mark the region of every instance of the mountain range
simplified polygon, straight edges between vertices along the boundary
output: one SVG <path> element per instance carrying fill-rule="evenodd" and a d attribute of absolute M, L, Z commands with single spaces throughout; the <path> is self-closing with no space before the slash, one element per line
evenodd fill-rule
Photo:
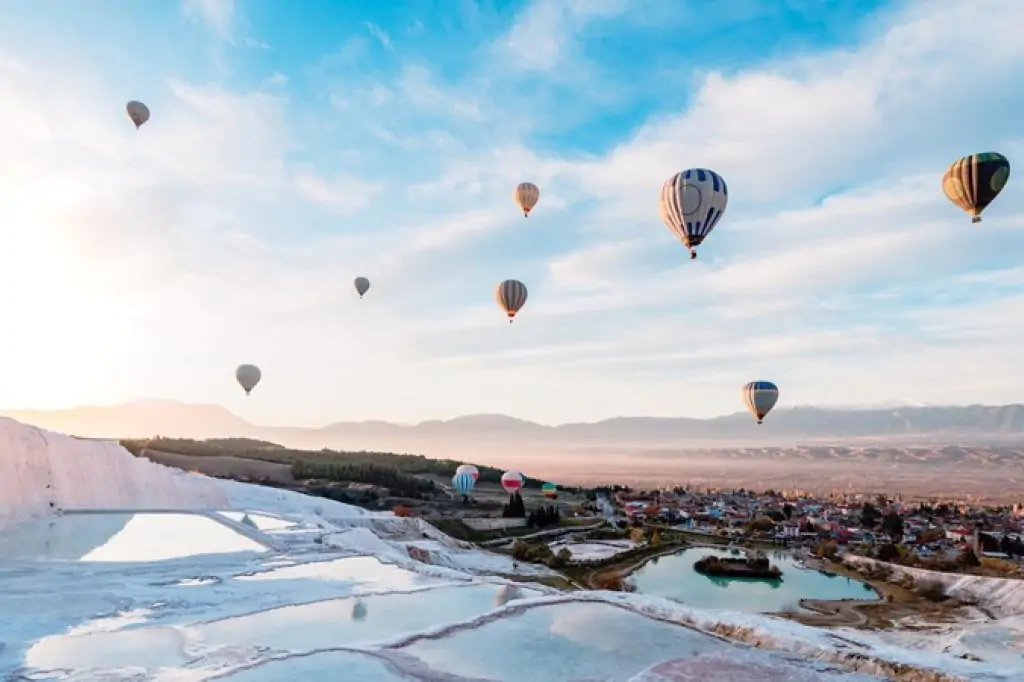
<path fill-rule="evenodd" d="M 373 449 L 416 448 L 417 444 L 500 443 L 505 445 L 600 446 L 636 446 L 710 447 L 748 444 L 781 445 L 786 443 L 856 441 L 1024 444 L 1024 405 L 916 406 L 861 409 L 802 407 L 774 410 L 760 427 L 746 412 L 706 419 L 684 418 L 618 417 L 591 423 L 572 423 L 550 426 L 497 414 L 481 414 L 403 425 L 383 421 L 337 422 L 318 428 L 260 426 L 245 420 L 221 406 L 160 400 L 142 400 L 111 406 L 85 406 L 62 410 L 2 410 L 3 414 L 23 422 L 83 437 L 100 438 L 166 436 L 196 438 L 221 437 L 248 437 L 265 439 L 296 447 L 323 447 Z"/>

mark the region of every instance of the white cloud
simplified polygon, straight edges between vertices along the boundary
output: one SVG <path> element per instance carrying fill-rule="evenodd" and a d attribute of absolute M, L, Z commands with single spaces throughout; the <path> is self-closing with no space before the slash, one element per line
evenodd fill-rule
<path fill-rule="evenodd" d="M 365 26 L 372 36 L 377 39 L 380 44 L 388 51 L 395 51 L 389 34 L 380 27 L 372 22 L 365 22 Z"/>
<path fill-rule="evenodd" d="M 499 44 L 499 48 L 507 53 L 512 61 L 511 67 L 520 70 L 551 70 L 565 62 L 569 56 L 569 49 L 575 34 L 589 22 L 596 19 L 613 17 L 628 9 L 628 0 L 571 0 L 567 2 L 539 1 L 529 4 L 505 37 Z"/>
<path fill-rule="evenodd" d="M 221 38 L 230 41 L 232 25 L 235 18 L 236 5 L 234 0 L 182 0 L 182 7 L 186 14 L 196 18 L 203 22 Z"/>
<path fill-rule="evenodd" d="M 304 172 L 297 175 L 294 180 L 296 188 L 306 199 L 325 206 L 335 213 L 341 215 L 352 213 L 370 204 L 376 196 L 382 192 L 384 188 L 382 184 L 365 182 L 351 175 L 343 174 L 329 179 L 325 179 L 311 172 Z"/>

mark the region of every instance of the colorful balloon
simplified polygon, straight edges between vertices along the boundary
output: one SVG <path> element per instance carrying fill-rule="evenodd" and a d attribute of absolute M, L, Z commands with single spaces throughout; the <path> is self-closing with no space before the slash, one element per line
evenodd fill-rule
<path fill-rule="evenodd" d="M 354 285 L 360 299 L 364 297 L 362 296 L 367 292 L 370 287 L 370 283 L 368 279 L 361 276 L 354 279 Z"/>
<path fill-rule="evenodd" d="M 506 471 L 501 478 L 501 485 L 506 492 L 512 494 L 522 489 L 523 485 L 523 475 L 516 471 Z"/>
<path fill-rule="evenodd" d="M 527 301 L 528 293 L 526 285 L 517 280 L 511 279 L 499 283 L 496 289 L 496 299 L 498 303 L 506 313 L 511 325 L 516 314 L 520 311 Z"/>
<path fill-rule="evenodd" d="M 530 212 L 535 206 L 539 199 L 539 188 L 534 184 L 530 182 L 523 182 L 518 185 L 514 192 L 514 199 L 524 214 L 527 218 Z"/>
<path fill-rule="evenodd" d="M 126 111 L 129 117 L 135 126 L 137 130 L 150 119 L 150 111 L 148 107 L 140 101 L 128 101 L 125 107 Z"/>
<path fill-rule="evenodd" d="M 728 202 L 728 190 L 724 179 L 713 171 L 705 169 L 689 169 L 677 173 L 664 183 L 660 197 L 660 214 L 663 221 L 690 251 L 691 260 L 697 258 L 696 247 L 704 241 L 722 217 Z"/>
<path fill-rule="evenodd" d="M 235 374 L 237 382 L 241 385 L 247 396 L 251 391 L 261 381 L 261 371 L 257 366 L 249 364 L 242 364 L 236 370 Z"/>
<path fill-rule="evenodd" d="M 943 191 L 950 201 L 972 216 L 972 223 L 981 223 L 981 215 L 987 206 L 992 203 L 1006 185 L 1010 174 L 1010 165 L 1007 158 L 996 152 L 986 152 L 966 156 L 956 161 L 948 168 L 943 177 L 942 184 Z"/>
<path fill-rule="evenodd" d="M 775 406 L 779 397 L 779 388 L 770 381 L 753 381 L 746 384 L 741 391 L 741 397 L 749 412 L 757 419 L 757 423 L 761 424 L 764 418 Z"/>
<path fill-rule="evenodd" d="M 466 472 L 456 473 L 452 479 L 453 489 L 461 495 L 466 496 L 472 491 L 475 481 L 470 474 Z"/>
<path fill-rule="evenodd" d="M 475 483 L 479 477 L 479 472 L 477 468 L 470 464 L 463 464 L 458 466 L 456 470 L 456 474 L 466 473 L 470 475 Z"/>
<path fill-rule="evenodd" d="M 556 484 L 549 482 L 545 482 L 541 487 L 541 491 L 544 497 L 551 499 L 556 499 L 558 494 L 558 490 Z"/>

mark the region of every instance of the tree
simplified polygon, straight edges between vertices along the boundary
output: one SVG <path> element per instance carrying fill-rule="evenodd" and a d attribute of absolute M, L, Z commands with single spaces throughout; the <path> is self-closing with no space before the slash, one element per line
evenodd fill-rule
<path fill-rule="evenodd" d="M 881 518 L 881 513 L 874 505 L 869 502 L 864 502 L 860 516 L 861 524 L 866 528 L 874 528 Z"/>
<path fill-rule="evenodd" d="M 899 561 L 901 555 L 900 554 L 899 549 L 894 543 L 887 543 L 878 548 L 877 557 L 880 561 L 891 562 Z"/>
<path fill-rule="evenodd" d="M 508 503 L 506 503 L 503 509 L 502 516 L 506 518 L 526 518 L 525 504 L 520 493 L 517 491 L 511 495 Z"/>
<path fill-rule="evenodd" d="M 981 565 L 981 562 L 973 550 L 967 549 L 962 552 L 957 556 L 956 563 L 962 569 L 966 569 L 975 568 Z"/>
<path fill-rule="evenodd" d="M 757 518 L 750 522 L 749 527 L 750 531 L 769 532 L 774 528 L 775 522 L 770 518 L 766 516 L 762 516 Z"/>
<path fill-rule="evenodd" d="M 882 527 L 885 533 L 887 533 L 893 541 L 897 543 L 901 542 L 904 534 L 904 527 L 903 520 L 898 513 L 894 511 L 885 515 L 882 521 Z"/>
<path fill-rule="evenodd" d="M 794 507 L 787 502 L 783 506 L 782 511 L 784 515 L 786 520 L 791 520 L 792 516 L 794 512 Z"/>

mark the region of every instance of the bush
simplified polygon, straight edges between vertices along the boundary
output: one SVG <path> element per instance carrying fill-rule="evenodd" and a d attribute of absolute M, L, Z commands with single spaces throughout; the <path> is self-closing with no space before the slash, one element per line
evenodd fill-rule
<path fill-rule="evenodd" d="M 393 512 L 396 517 L 408 518 L 413 516 L 413 513 L 411 509 L 402 505 L 398 505 L 393 508 Z"/>
<path fill-rule="evenodd" d="M 551 548 L 544 542 L 530 543 L 520 539 L 514 541 L 511 549 L 511 553 L 513 557 L 519 560 L 537 563 L 547 563 L 555 556 Z"/>
<path fill-rule="evenodd" d="M 934 602 L 940 602 L 947 599 L 943 586 L 940 581 L 927 579 L 915 583 L 914 591 L 917 595 Z"/>
<path fill-rule="evenodd" d="M 975 568 L 981 566 L 981 563 L 973 550 L 967 549 L 960 553 L 957 557 L 956 562 L 959 567 L 964 569 L 971 568 Z"/>
<path fill-rule="evenodd" d="M 987 571 L 1000 575 L 1008 575 L 1018 573 L 1019 567 L 1015 562 L 1003 559 L 993 558 L 986 558 L 984 557 L 980 559 L 980 566 Z"/>
<path fill-rule="evenodd" d="M 877 553 L 877 558 L 881 561 L 889 562 L 898 561 L 901 557 L 901 555 L 898 547 L 892 543 L 888 543 L 878 548 Z"/>
<path fill-rule="evenodd" d="M 635 586 L 630 583 L 626 580 L 616 571 L 607 571 L 595 575 L 591 581 L 595 589 L 604 590 L 630 592 L 635 591 Z"/>
<path fill-rule="evenodd" d="M 557 569 L 564 567 L 572 561 L 572 552 L 564 547 L 560 549 L 547 560 L 546 563 L 550 568 Z"/>
<path fill-rule="evenodd" d="M 838 555 L 838 545 L 833 541 L 823 541 L 815 546 L 812 551 L 814 555 L 820 558 L 833 559 Z"/>

